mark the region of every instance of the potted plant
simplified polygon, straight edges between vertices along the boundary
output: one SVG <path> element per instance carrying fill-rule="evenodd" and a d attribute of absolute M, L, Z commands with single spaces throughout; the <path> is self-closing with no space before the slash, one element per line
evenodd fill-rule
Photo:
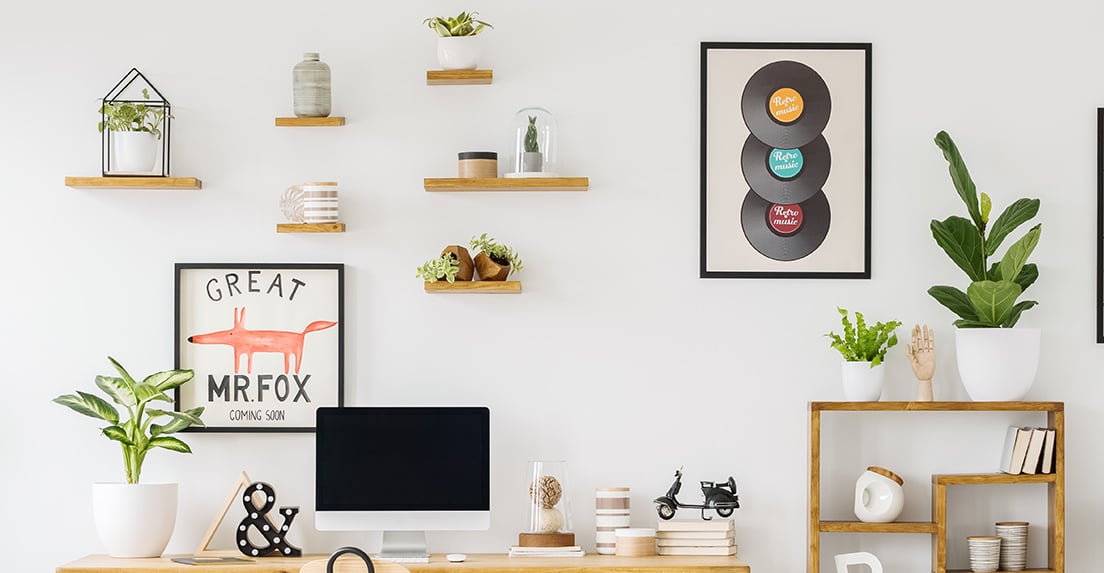
<path fill-rule="evenodd" d="M 437 258 L 428 260 L 423 265 L 418 267 L 416 275 L 427 282 L 436 282 L 440 279 L 444 279 L 453 284 L 456 280 L 472 280 L 472 264 L 469 256 L 468 261 L 467 278 L 461 277 L 462 268 L 459 258 L 447 249 Z"/>
<path fill-rule="evenodd" d="M 96 395 L 80 391 L 56 397 L 53 401 L 81 414 L 104 421 L 109 424 L 101 429 L 102 435 L 121 444 L 127 483 L 98 483 L 93 485 L 93 507 L 98 534 L 112 557 L 156 557 L 161 555 L 172 535 L 177 507 L 177 483 L 150 484 L 138 483 L 146 455 L 156 447 L 184 453 L 192 452 L 187 444 L 171 435 L 194 425 L 204 426 L 200 417 L 204 409 L 200 407 L 178 412 L 154 408 L 154 402 L 174 402 L 167 392 L 192 379 L 194 374 L 192 370 L 172 370 L 155 373 L 138 382 L 114 359 L 108 357 L 119 376 L 97 376 L 94 383 L 115 405 Z M 122 419 L 117 405 L 125 409 L 128 419 Z"/>
<path fill-rule="evenodd" d="M 955 143 L 945 131 L 940 131 L 934 139 L 949 164 L 949 173 L 959 196 L 966 205 L 969 217 L 951 216 L 942 221 L 932 220 L 929 227 L 936 242 L 971 281 L 965 292 L 952 286 L 938 285 L 928 289 L 929 294 L 959 317 L 954 323 L 956 330 L 956 352 L 959 372 L 968 393 L 975 400 L 1021 400 L 1034 381 L 1038 365 L 1040 334 L 1038 329 L 1014 328 L 1023 312 L 1037 305 L 1035 300 L 1017 300 L 1038 277 L 1037 265 L 1026 262 L 1039 241 L 1042 226 L 1037 224 L 1009 246 L 997 262 L 990 263 L 1004 240 L 1014 231 L 1037 214 L 1041 202 L 1037 199 L 1019 199 L 1012 203 L 990 225 L 991 199 L 987 194 L 978 192 Z"/>
<path fill-rule="evenodd" d="M 523 270 L 523 264 L 518 253 L 506 245 L 497 243 L 494 238 L 488 236 L 485 232 L 481 236 L 472 238 L 469 244 L 471 248 L 480 250 L 473 261 L 480 280 L 504 281 L 512 272 Z"/>
<path fill-rule="evenodd" d="M 484 21 L 475 19 L 477 12 L 462 12 L 455 17 L 429 17 L 422 22 L 438 34 L 437 54 L 439 65 L 445 70 L 468 69 L 477 69 L 480 52 L 479 44 L 477 36 L 486 28 L 494 28 L 491 24 Z"/>
<path fill-rule="evenodd" d="M 540 151 L 538 140 L 538 133 L 536 124 L 537 116 L 528 116 L 528 123 L 524 140 L 524 149 L 522 163 L 522 172 L 531 173 L 542 171 L 542 161 L 543 157 Z"/>
<path fill-rule="evenodd" d="M 831 347 L 839 351 L 844 359 L 842 370 L 844 393 L 847 401 L 876 401 L 880 399 L 884 383 L 884 372 L 883 361 L 888 350 L 897 344 L 898 340 L 894 330 L 902 324 L 898 321 L 880 322 L 869 328 L 861 312 L 855 312 L 855 325 L 850 322 L 848 310 L 841 308 L 836 308 L 842 317 L 843 335 L 831 332 L 824 335 L 832 340 Z"/>
<path fill-rule="evenodd" d="M 162 136 L 161 128 L 165 113 L 164 108 L 158 106 L 127 102 L 106 102 L 102 100 L 98 111 L 101 115 L 101 120 L 98 124 L 98 130 L 101 134 L 107 128 L 110 132 L 114 163 L 114 171 L 126 173 L 144 173 L 153 172 L 158 153 L 158 142 Z M 148 89 L 142 89 L 144 99 L 150 99 Z"/>

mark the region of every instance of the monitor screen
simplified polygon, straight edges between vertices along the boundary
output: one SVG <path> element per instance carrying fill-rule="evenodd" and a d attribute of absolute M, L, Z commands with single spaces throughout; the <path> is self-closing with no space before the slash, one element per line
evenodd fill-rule
<path fill-rule="evenodd" d="M 316 523 L 320 529 L 385 530 L 483 529 L 489 526 L 490 493 L 490 415 L 487 407 L 436 407 L 368 407 L 318 408 L 316 430 Z M 475 522 L 463 519 L 465 515 L 479 517 Z"/>

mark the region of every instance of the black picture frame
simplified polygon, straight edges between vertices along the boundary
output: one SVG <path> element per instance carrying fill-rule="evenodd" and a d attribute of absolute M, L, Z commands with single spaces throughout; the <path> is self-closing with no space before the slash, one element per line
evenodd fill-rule
<path fill-rule="evenodd" d="M 344 264 L 332 263 L 176 263 L 174 271 L 174 368 L 195 370 L 195 378 L 174 390 L 174 410 L 179 411 L 203 405 L 205 427 L 189 427 L 187 432 L 315 432 L 315 409 L 325 406 L 344 406 Z"/>
<path fill-rule="evenodd" d="M 1096 340 L 1097 344 L 1104 343 L 1104 108 L 1097 108 L 1097 219 L 1096 248 L 1097 254 L 1096 295 Z"/>
<path fill-rule="evenodd" d="M 700 278 L 768 278 L 869 279 L 871 275 L 871 174 L 872 44 L 864 43 L 746 42 L 701 42 Z M 781 116 L 793 107 L 771 110 L 771 101 L 784 90 L 769 91 L 775 84 L 786 86 L 790 81 L 806 91 L 795 120 Z M 779 175 L 768 159 L 778 152 L 803 151 L 808 161 L 799 160 L 796 174 Z M 748 183 L 748 172 L 761 179 L 767 173 L 782 184 L 767 183 L 766 199 Z M 768 213 L 797 205 L 797 217 L 786 215 L 773 219 Z M 766 132 L 774 146 L 758 140 Z M 760 100 L 765 121 L 758 120 Z M 830 153 L 816 153 L 827 143 Z M 799 143 L 791 149 L 782 142 Z"/>

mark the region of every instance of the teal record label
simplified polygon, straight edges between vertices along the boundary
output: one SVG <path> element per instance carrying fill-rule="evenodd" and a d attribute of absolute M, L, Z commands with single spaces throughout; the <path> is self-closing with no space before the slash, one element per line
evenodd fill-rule
<path fill-rule="evenodd" d="M 772 174 L 781 179 L 790 179 L 798 175 L 802 170 L 804 163 L 803 155 L 800 149 L 783 149 L 773 148 L 768 155 L 768 166 Z"/>

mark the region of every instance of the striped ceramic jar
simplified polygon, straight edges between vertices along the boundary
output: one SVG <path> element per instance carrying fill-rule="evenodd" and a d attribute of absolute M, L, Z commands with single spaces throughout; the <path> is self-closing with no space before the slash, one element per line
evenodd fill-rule
<path fill-rule="evenodd" d="M 338 222 L 339 216 L 338 186 L 336 182 L 315 182 L 302 185 L 303 193 L 303 218 L 306 223 L 331 223 Z"/>
<path fill-rule="evenodd" d="M 597 488 L 596 493 L 596 536 L 597 554 L 616 554 L 616 530 L 630 527 L 630 489 L 626 487 L 613 487 L 611 488 Z"/>

